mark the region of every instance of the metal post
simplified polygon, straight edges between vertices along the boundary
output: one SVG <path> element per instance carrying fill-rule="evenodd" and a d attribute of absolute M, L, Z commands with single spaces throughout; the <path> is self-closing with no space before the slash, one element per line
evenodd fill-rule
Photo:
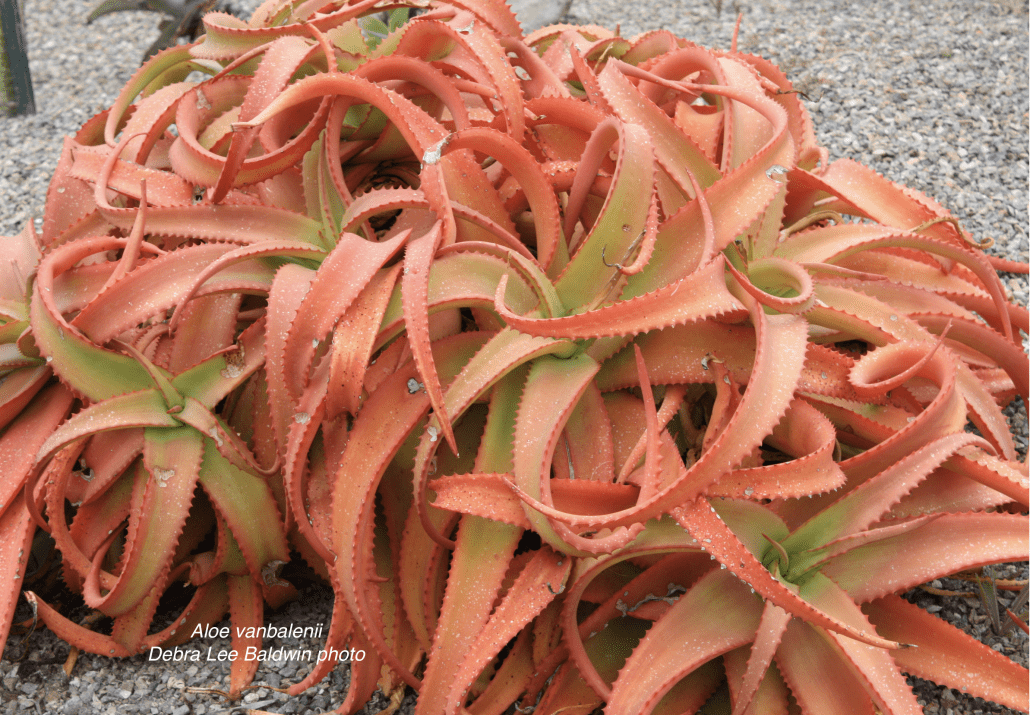
<path fill-rule="evenodd" d="M 0 50 L 0 72 L 3 76 L 3 99 L 8 113 L 16 116 L 34 114 L 35 106 L 24 33 L 18 4 L 18 0 L 0 0 L 0 27 L 2 43 Z"/>

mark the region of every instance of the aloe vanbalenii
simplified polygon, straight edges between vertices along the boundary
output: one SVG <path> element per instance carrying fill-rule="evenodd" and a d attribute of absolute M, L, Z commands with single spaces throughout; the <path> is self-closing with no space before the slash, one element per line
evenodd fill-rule
<path fill-rule="evenodd" d="M 389 695 L 416 688 L 419 713 L 502 713 L 515 704 L 548 712 L 695 712 L 725 683 L 733 713 L 919 712 L 901 671 L 953 685 L 982 682 L 979 696 L 1026 711 L 1027 671 L 895 595 L 958 570 L 1027 558 L 1028 476 L 1000 407 L 1027 394 L 1026 310 L 1008 301 L 995 271 L 1026 268 L 988 256 L 936 202 L 848 160 L 829 163 L 798 97 L 780 70 L 756 56 L 707 50 L 662 31 L 628 39 L 598 27 L 553 26 L 523 37 L 508 7 L 488 0 L 427 4 L 415 19 L 370 36 L 367 17 L 388 8 L 370 0 L 350 4 L 266 3 L 249 22 L 213 12 L 201 42 L 160 52 L 137 72 L 114 105 L 69 139 L 49 192 L 42 234 L 23 233 L 3 288 L 4 564 L 19 573 L 35 528 L 49 530 L 63 556 L 66 583 L 115 622 L 108 635 L 85 630 L 29 592 L 42 620 L 74 646 L 111 656 L 184 641 L 199 623 L 261 624 L 263 605 L 290 597 L 277 569 L 299 555 L 330 582 L 337 597 L 326 649 L 362 648 L 342 711 L 356 711 L 378 686 Z M 194 593 L 167 629 L 151 632 L 159 597 L 175 582 Z M 259 664 L 234 661 L 228 691 L 237 696 Z M 322 679 L 336 663 L 322 660 L 292 693 Z M 8 624 L 19 581 L 3 599 Z"/>

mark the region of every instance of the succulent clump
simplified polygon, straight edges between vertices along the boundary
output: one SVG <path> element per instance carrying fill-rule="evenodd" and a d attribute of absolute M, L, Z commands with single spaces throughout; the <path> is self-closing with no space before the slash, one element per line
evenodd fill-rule
<path fill-rule="evenodd" d="M 418 689 L 418 713 L 558 712 L 693 713 L 725 686 L 733 713 L 806 711 L 919 712 L 901 670 L 1025 711 L 1027 671 L 896 594 L 959 570 L 1027 558 L 1028 477 L 1001 407 L 1028 394 L 1027 310 L 1008 301 L 996 271 L 1026 268 L 990 257 L 939 204 L 850 160 L 828 161 L 800 98 L 779 68 L 755 55 L 706 49 L 661 30 L 630 39 L 598 27 L 549 26 L 524 37 L 508 6 L 491 0 L 411 2 L 368 31 L 381 3 L 268 3 L 248 21 L 210 12 L 200 41 L 161 51 L 142 66 L 113 105 L 68 139 L 47 199 L 43 228 L 5 239 L 13 258 L 0 269 L 0 405 L 1 513 L 14 543 L 46 528 L 62 555 L 65 582 L 114 622 L 109 634 L 84 629 L 29 592 L 42 622 L 80 649 L 118 657 L 182 643 L 229 613 L 236 652 L 260 651 L 263 610 L 296 594 L 279 568 L 301 558 L 332 585 L 336 599 L 326 652 L 371 654 L 353 662 L 345 712 L 357 711 L 378 687 L 388 694 Z M 169 628 L 151 632 L 159 599 L 175 583 L 193 595 Z M 228 690 L 235 698 L 255 675 L 257 659 L 234 660 Z M 337 662 L 324 658 L 290 693 L 320 681 Z M 8 628 L 19 579 L 0 602 L 0 626 Z"/>

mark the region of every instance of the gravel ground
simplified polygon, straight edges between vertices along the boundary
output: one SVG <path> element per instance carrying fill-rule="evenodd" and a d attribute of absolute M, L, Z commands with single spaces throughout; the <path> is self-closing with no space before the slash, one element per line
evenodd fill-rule
<path fill-rule="evenodd" d="M 610 26 L 620 23 L 624 36 L 663 27 L 705 46 L 729 47 L 737 12 L 744 12 L 739 48 L 777 61 L 807 97 L 818 137 L 834 158 L 851 156 L 890 178 L 926 192 L 950 209 L 976 237 L 991 236 L 998 255 L 1028 261 L 1028 41 L 1026 0 L 942 0 L 854 3 L 845 11 L 837 0 L 744 0 L 726 4 L 720 0 L 649 0 L 645 5 L 617 0 L 573 0 L 567 21 Z M 38 114 L 28 118 L 0 119 L 0 235 L 16 233 L 30 217 L 40 217 L 47 183 L 59 155 L 60 139 L 112 102 L 156 34 L 156 15 L 124 12 L 84 27 L 81 23 L 90 6 L 70 0 L 24 0 L 24 10 Z M 60 670 L 69 649 L 46 631 L 12 638 L 0 663 L 0 713 L 156 713 L 180 715 L 231 712 L 232 705 L 218 696 L 189 689 L 225 687 L 227 666 L 214 663 L 149 663 L 144 656 L 119 662 L 83 654 L 69 679 Z M 346 667 L 339 666 L 327 682 L 292 700 L 270 688 L 289 685 L 307 673 L 305 664 L 269 662 L 262 667 L 242 706 L 279 713 L 316 713 L 339 706 L 348 678 Z M 917 592 L 911 598 L 1026 666 L 1028 640 L 1020 631 L 1005 638 L 994 635 L 979 600 Z M 914 681 L 917 694 L 927 714 L 953 715 L 1003 714 L 1011 711 L 923 681 Z M 328 625 L 332 595 L 313 585 L 295 602 L 270 617 L 273 625 Z M 318 651 L 320 641 L 266 640 L 266 647 Z M 1027 303 L 1027 277 L 1007 276 L 1007 286 L 1018 302 Z M 1012 415 L 1021 445 L 1026 450 L 1026 412 L 1022 408 Z M 228 648 L 227 640 L 205 639 L 187 648 Z M 1027 578 L 1025 564 L 1006 569 L 1006 577 Z M 946 579 L 934 586 L 964 591 L 969 585 Z M 366 712 L 377 712 L 385 702 L 372 702 Z M 401 712 L 411 712 L 410 698 Z"/>

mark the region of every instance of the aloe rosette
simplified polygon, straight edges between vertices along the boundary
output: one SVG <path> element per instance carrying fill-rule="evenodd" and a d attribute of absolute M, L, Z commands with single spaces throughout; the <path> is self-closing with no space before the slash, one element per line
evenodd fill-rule
<path fill-rule="evenodd" d="M 37 525 L 50 531 L 64 558 L 66 582 L 115 622 L 109 636 L 84 630 L 29 593 L 44 623 L 77 647 L 114 656 L 177 642 L 228 612 L 236 625 L 260 625 L 263 606 L 290 596 L 277 569 L 297 554 L 330 582 L 337 596 L 326 649 L 363 648 L 342 712 L 355 712 L 378 686 L 392 698 L 415 688 L 419 713 L 502 713 L 513 704 L 549 712 L 696 712 L 716 693 L 733 713 L 919 712 L 901 671 L 954 686 L 976 677 L 983 698 L 1027 710 L 1026 670 L 895 595 L 958 570 L 1027 558 L 1027 479 L 1001 406 L 1027 394 L 1027 311 L 1007 300 L 996 271 L 1026 268 L 988 256 L 936 202 L 847 160 L 830 163 L 788 78 L 761 57 L 707 50 L 660 30 L 630 39 L 597 27 L 551 26 L 524 37 L 509 8 L 491 0 L 422 3 L 409 21 L 395 8 L 384 39 L 367 33 L 377 1 L 265 5 L 247 22 L 212 12 L 201 41 L 150 58 L 112 106 L 68 140 L 49 194 L 42 236 L 22 235 L 17 270 L 4 280 L 3 368 L 22 381 L 6 400 L 4 529 L 26 543 Z M 194 595 L 172 627 L 150 632 L 161 593 L 181 581 Z M 259 664 L 235 661 L 228 690 L 237 696 Z M 336 663 L 325 659 L 289 691 L 298 693 L 324 677 Z"/>

